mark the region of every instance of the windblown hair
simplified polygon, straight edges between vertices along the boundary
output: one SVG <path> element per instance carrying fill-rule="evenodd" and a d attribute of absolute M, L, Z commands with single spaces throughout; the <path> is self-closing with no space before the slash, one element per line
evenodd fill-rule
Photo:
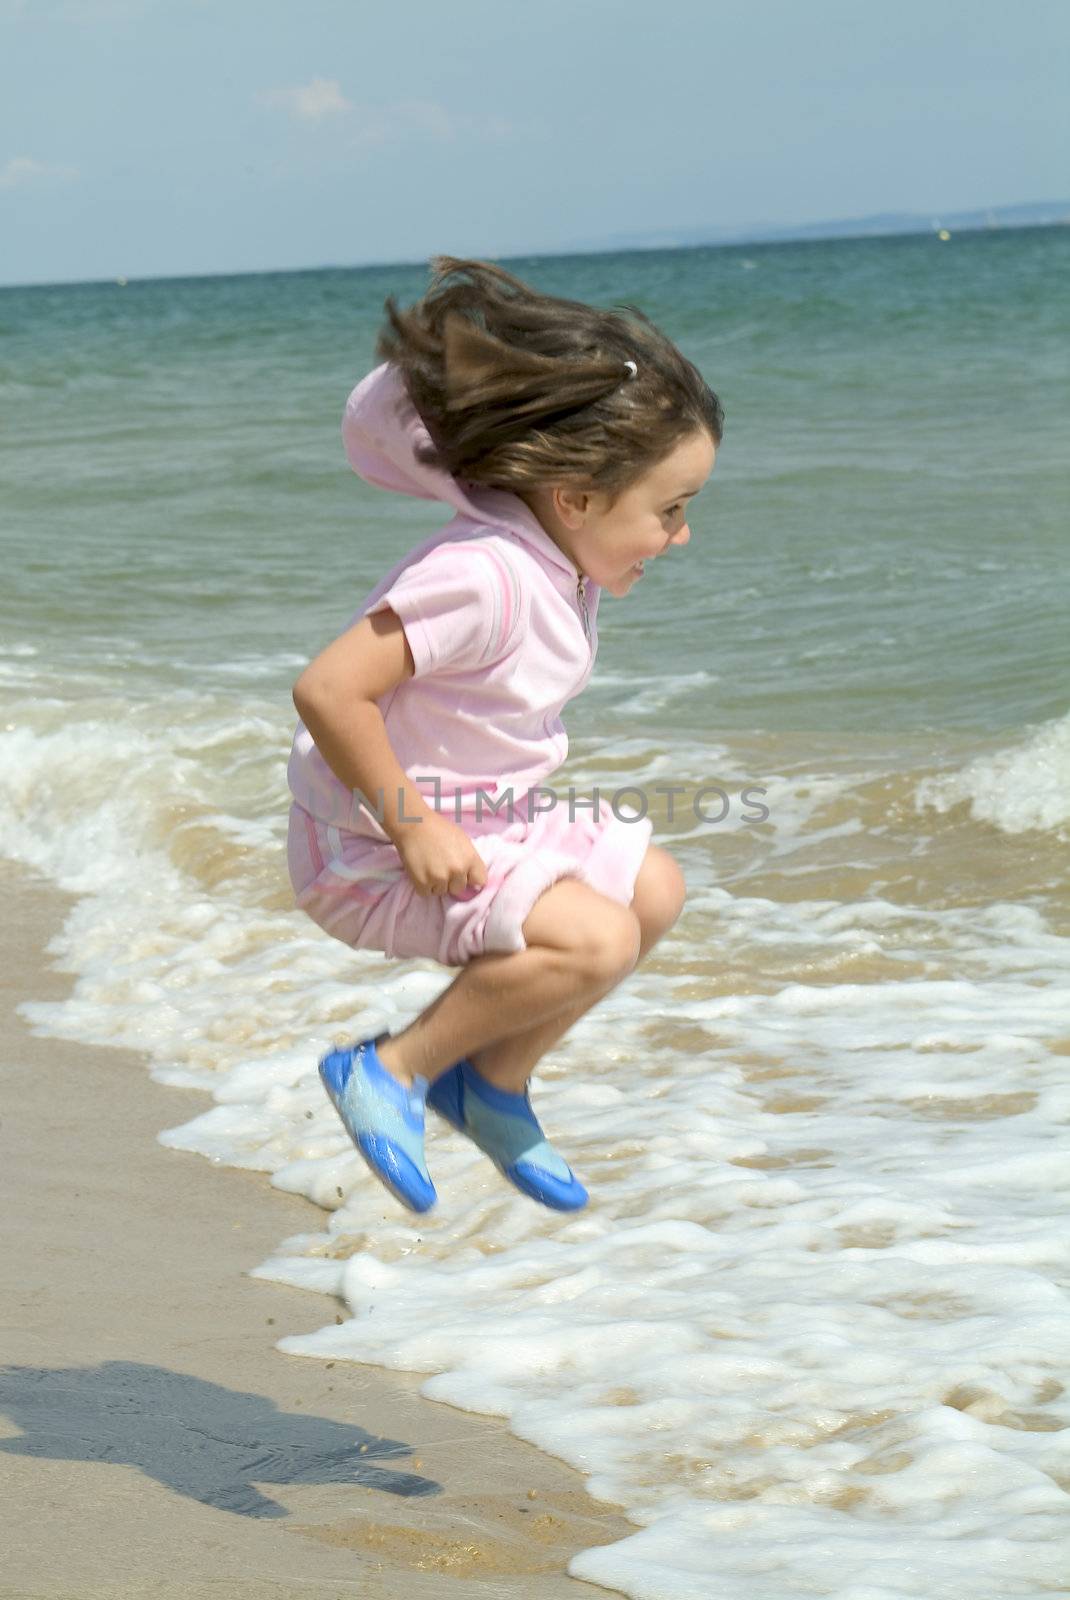
<path fill-rule="evenodd" d="M 392 296 L 385 301 L 387 317 L 375 348 L 378 358 L 398 365 L 407 391 L 428 430 L 433 446 L 423 452 L 425 464 L 443 468 L 458 479 L 514 491 L 558 484 L 609 495 L 610 503 L 689 436 L 704 429 L 719 445 L 725 420 L 722 405 L 696 369 L 638 308 L 627 304 L 608 310 L 538 292 L 496 265 L 439 255 L 431 259 L 432 287 L 411 309 L 401 312 Z M 635 361 L 638 374 L 631 376 L 626 362 Z"/>

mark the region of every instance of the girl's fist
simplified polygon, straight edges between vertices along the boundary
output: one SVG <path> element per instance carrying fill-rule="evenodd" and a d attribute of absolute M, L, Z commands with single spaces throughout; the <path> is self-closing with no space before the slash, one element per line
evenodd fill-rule
<path fill-rule="evenodd" d="M 418 894 L 426 897 L 439 894 L 459 896 L 469 889 L 477 890 L 486 884 L 486 865 L 462 828 L 436 813 L 431 813 L 419 821 L 405 827 L 395 841 L 404 867 Z"/>

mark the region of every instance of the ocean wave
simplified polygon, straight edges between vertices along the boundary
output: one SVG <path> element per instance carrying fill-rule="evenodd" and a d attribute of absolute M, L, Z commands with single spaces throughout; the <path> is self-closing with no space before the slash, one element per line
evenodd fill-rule
<path fill-rule="evenodd" d="M 1060 840 L 1070 841 L 1070 714 L 1035 729 L 1023 742 L 977 757 L 959 771 L 930 776 L 917 785 L 916 804 L 919 813 L 929 808 L 944 815 L 959 806 L 966 806 L 972 819 L 988 822 L 1006 834 L 1018 834 L 1034 830 L 1053 831 Z"/>

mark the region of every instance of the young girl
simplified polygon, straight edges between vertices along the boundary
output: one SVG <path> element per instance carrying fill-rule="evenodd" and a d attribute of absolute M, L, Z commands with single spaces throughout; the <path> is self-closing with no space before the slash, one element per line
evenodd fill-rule
<path fill-rule="evenodd" d="M 328 932 L 351 946 L 462 968 L 453 983 L 405 1029 L 328 1053 L 319 1064 L 324 1085 L 362 1157 L 401 1202 L 420 1213 L 436 1202 L 423 1151 L 425 1102 L 472 1139 L 520 1191 L 551 1208 L 574 1211 L 588 1193 L 546 1139 L 530 1105 L 527 1082 L 541 1056 L 626 975 L 678 918 L 686 892 L 674 857 L 650 842 L 651 822 L 545 786 L 568 752 L 560 711 L 587 683 L 595 661 L 600 591 L 623 598 L 641 578 L 644 563 L 688 542 L 685 507 L 710 476 L 723 428 L 723 408 L 691 363 L 633 306 L 628 316 L 541 294 L 493 264 L 437 257 L 430 292 L 404 314 L 390 297 L 376 353 L 384 361 L 351 393 L 341 429 L 350 464 L 373 485 L 453 505 L 457 515 L 387 572 L 340 635 L 302 673 L 293 691 L 300 718 L 287 776 L 292 790 L 288 858 L 297 904 Z"/>

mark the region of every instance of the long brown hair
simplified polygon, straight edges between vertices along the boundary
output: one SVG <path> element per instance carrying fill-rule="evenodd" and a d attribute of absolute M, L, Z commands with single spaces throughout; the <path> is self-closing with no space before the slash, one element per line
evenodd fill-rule
<path fill-rule="evenodd" d="M 685 438 L 704 429 L 719 445 L 725 424 L 722 405 L 695 367 L 637 307 L 627 304 L 608 310 L 540 293 L 495 264 L 437 255 L 431 259 L 432 287 L 410 310 L 400 311 L 392 296 L 385 301 L 387 317 L 376 346 L 377 358 L 395 363 L 433 442 L 423 459 L 460 479 L 515 491 L 562 483 L 616 498 Z M 634 360 L 638 373 L 631 377 L 626 362 Z"/>

